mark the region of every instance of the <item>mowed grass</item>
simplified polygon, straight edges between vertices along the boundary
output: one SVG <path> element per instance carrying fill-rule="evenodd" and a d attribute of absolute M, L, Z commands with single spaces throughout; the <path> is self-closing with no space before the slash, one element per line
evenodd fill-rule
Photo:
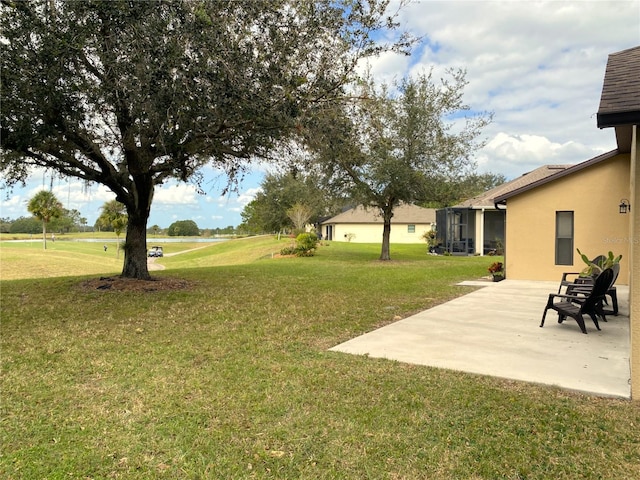
<path fill-rule="evenodd" d="M 117 250 L 115 235 L 106 233 L 102 241 L 82 242 L 77 239 L 94 239 L 90 234 L 76 234 L 59 236 L 55 242 L 48 240 L 46 249 L 43 248 L 42 238 L 37 236 L 30 240 L 14 241 L 0 241 L 0 279 L 5 280 L 103 274 L 108 275 L 117 274 L 122 271 L 124 252 Z M 161 239 L 148 238 L 148 246 L 161 245 L 167 258 L 154 260 L 161 265 L 169 264 L 172 268 L 196 267 L 248 263 L 261 257 L 276 254 L 289 240 L 276 241 L 272 236 L 254 238 L 245 239 L 251 243 L 250 248 L 244 248 L 244 244 L 236 242 L 203 243 L 186 240 L 179 242 L 166 242 Z M 181 257 L 171 258 L 174 254 Z M 106 252 L 103 245 L 107 246 Z"/>
<path fill-rule="evenodd" d="M 391 262 L 378 262 L 379 245 L 332 244 L 321 247 L 313 258 L 271 258 L 272 249 L 282 243 L 268 237 L 224 243 L 164 259 L 167 269 L 154 275 L 187 280 L 191 288 L 168 292 L 87 291 L 80 286 L 87 277 L 33 278 L 1 282 L 2 332 L 2 410 L 0 418 L 0 477 L 10 479 L 48 478 L 327 479 L 640 479 L 640 409 L 636 403 L 574 394 L 558 389 L 327 351 L 331 346 L 387 323 L 470 291 L 455 283 L 486 275 L 488 258 L 436 257 L 425 255 L 425 246 L 393 246 Z M 233 256 L 252 261 L 230 265 Z"/>
<path fill-rule="evenodd" d="M 103 243 L 63 241 L 47 241 L 46 251 L 43 247 L 42 238 L 37 240 L 20 242 L 0 242 L 0 279 L 5 280 L 75 276 L 86 274 L 116 274 L 122 272 L 123 260 L 123 253 L 116 255 L 116 243 L 107 243 L 108 247 L 106 253 L 103 248 Z"/>

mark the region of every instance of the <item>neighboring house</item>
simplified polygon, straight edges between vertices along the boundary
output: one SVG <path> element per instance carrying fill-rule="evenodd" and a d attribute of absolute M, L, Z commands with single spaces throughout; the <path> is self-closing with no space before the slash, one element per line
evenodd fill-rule
<path fill-rule="evenodd" d="M 343 242 L 366 243 L 378 243 L 382 242 L 383 226 L 383 220 L 381 215 L 375 207 L 366 208 L 362 206 L 358 206 L 326 220 L 321 223 L 321 231 L 324 239 Z M 408 204 L 402 204 L 394 209 L 394 214 L 391 221 L 390 243 L 427 243 L 422 235 L 435 228 L 435 209 L 424 208 Z"/>
<path fill-rule="evenodd" d="M 439 251 L 462 255 L 481 255 L 497 253 L 501 254 L 504 248 L 505 236 L 505 209 L 496 207 L 495 198 L 566 169 L 570 165 L 547 165 L 534 170 L 454 206 L 437 210 L 436 214 L 437 232 L 437 239 L 439 246 Z"/>
<path fill-rule="evenodd" d="M 615 128 L 617 149 L 581 163 L 540 181 L 497 197 L 496 202 L 506 203 L 507 207 L 505 260 L 507 279 L 559 280 L 559 273 L 566 271 L 579 271 L 584 264 L 575 252 L 576 247 L 591 257 L 609 251 L 623 255 L 618 283 L 629 285 L 631 364 L 631 390 L 633 400 L 640 400 L 640 135 L 640 46 L 609 55 L 597 117 L 597 128 Z"/>

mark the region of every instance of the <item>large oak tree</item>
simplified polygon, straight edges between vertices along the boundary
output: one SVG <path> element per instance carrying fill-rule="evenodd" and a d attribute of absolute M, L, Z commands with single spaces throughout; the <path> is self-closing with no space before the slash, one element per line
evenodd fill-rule
<path fill-rule="evenodd" d="M 226 171 L 232 185 L 253 158 L 267 158 L 272 150 L 295 133 L 316 108 L 340 97 L 360 59 L 387 49 L 402 49 L 408 46 L 405 37 L 381 46 L 376 40 L 379 31 L 396 28 L 386 12 L 389 0 L 164 0 L 149 2 L 113 1 L 1 0 L 0 18 L 1 120 L 2 175 L 9 184 L 26 179 L 32 165 L 55 170 L 64 175 L 105 185 L 114 192 L 116 200 L 127 206 L 128 221 L 123 277 L 149 279 L 146 258 L 146 229 L 155 187 L 171 179 L 200 183 L 202 167 L 208 164 Z"/>

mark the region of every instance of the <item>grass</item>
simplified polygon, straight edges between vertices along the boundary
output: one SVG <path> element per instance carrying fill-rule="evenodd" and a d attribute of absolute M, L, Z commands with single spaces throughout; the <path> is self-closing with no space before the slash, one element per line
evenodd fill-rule
<path fill-rule="evenodd" d="M 41 237 L 19 238 L 20 242 L 0 241 L 0 279 L 5 280 L 49 277 L 75 276 L 86 274 L 116 274 L 122 271 L 123 253 L 116 250 L 115 234 L 107 232 L 96 238 L 94 234 L 72 234 L 58 237 L 55 242 L 47 240 L 47 250 L 43 248 Z M 149 238 L 148 245 L 161 245 L 167 257 L 156 261 L 161 264 L 167 264 L 174 268 L 211 266 L 225 264 L 247 263 L 279 251 L 283 242 L 277 242 L 271 237 L 251 238 L 251 248 L 243 248 L 243 243 L 235 242 L 203 243 L 186 241 L 175 243 Z M 73 241 L 80 239 L 94 239 L 101 238 L 106 242 L 91 242 Z M 185 253 L 174 259 L 170 256 L 194 249 L 192 254 Z M 102 245 L 107 245 L 106 252 Z M 14 240 L 13 236 L 8 240 Z"/>
<path fill-rule="evenodd" d="M 4 280 L 5 245 L 0 251 L 3 268 L 0 296 L 2 311 L 2 390 L 0 478 L 110 478 L 439 479 L 623 479 L 640 477 L 640 409 L 636 403 L 575 394 L 552 388 L 327 351 L 329 347 L 384 324 L 469 291 L 455 282 L 486 275 L 487 258 L 435 257 L 424 255 L 424 246 L 395 246 L 390 263 L 378 263 L 379 245 L 333 244 L 322 247 L 314 258 L 270 258 L 280 244 L 271 238 L 234 241 L 162 259 L 168 269 L 155 275 L 189 280 L 191 289 L 143 293 L 82 290 L 83 276 Z M 15 269 L 28 255 L 7 263 Z"/>

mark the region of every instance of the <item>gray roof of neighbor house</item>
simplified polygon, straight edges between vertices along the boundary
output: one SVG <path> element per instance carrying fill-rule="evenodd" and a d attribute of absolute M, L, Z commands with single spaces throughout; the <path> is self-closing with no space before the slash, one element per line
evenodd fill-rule
<path fill-rule="evenodd" d="M 572 165 L 546 165 L 526 173 L 510 181 L 493 188 L 477 196 L 464 201 L 452 208 L 469 208 L 473 209 L 488 208 L 494 208 L 496 198 L 505 195 L 510 192 L 521 188 L 551 176 L 570 167 Z"/>
<path fill-rule="evenodd" d="M 640 124 L 640 46 L 638 46 L 609 55 L 606 69 L 600 103 L 597 115 L 597 126 L 601 128 L 627 125 Z"/>
<path fill-rule="evenodd" d="M 403 204 L 393 209 L 392 224 L 433 224 L 436 220 L 435 209 L 425 208 L 410 204 Z M 358 206 L 335 216 L 322 222 L 322 224 L 382 224 L 383 220 L 378 210 L 373 207 L 366 208 L 363 206 Z"/>
<path fill-rule="evenodd" d="M 495 197 L 495 202 L 500 203 L 511 197 L 522 193 L 571 174 L 616 156 L 620 153 L 618 149 L 616 149 L 575 165 L 568 166 L 568 167 L 558 171 L 554 174 L 511 190 Z"/>

